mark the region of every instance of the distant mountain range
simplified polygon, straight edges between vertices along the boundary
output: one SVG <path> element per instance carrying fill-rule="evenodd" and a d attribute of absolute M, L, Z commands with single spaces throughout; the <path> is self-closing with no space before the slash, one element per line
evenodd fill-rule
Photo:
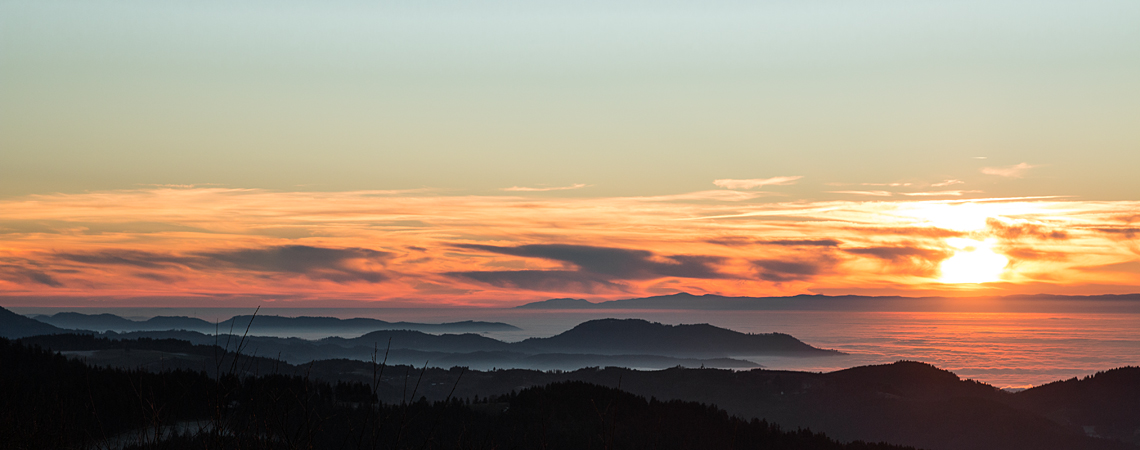
<path fill-rule="evenodd" d="M 341 358 L 368 360 L 376 353 L 381 357 L 387 350 L 391 362 L 402 364 L 422 364 L 429 361 L 433 366 L 447 367 L 455 365 L 477 368 L 517 368 L 570 370 L 591 366 L 619 366 L 643 368 L 689 367 L 747 368 L 760 367 L 755 363 L 732 356 L 737 355 L 755 356 L 768 355 L 799 356 L 805 357 L 840 355 L 838 351 L 815 348 L 785 334 L 747 334 L 708 325 L 666 325 L 635 319 L 603 319 L 585 322 L 570 330 L 550 338 L 534 338 L 512 343 L 470 333 L 434 335 L 410 330 L 378 330 L 356 338 L 333 337 L 317 340 L 255 336 L 245 337 L 244 342 L 247 353 L 279 358 L 289 363 L 298 364 L 318 359 Z M 147 331 L 122 333 L 107 332 L 101 335 L 117 339 L 149 338 L 154 339 L 180 339 L 202 345 L 221 345 L 232 349 L 242 337 L 228 334 L 218 336 L 189 331 Z"/>
<path fill-rule="evenodd" d="M 362 333 L 377 330 L 412 330 L 428 332 L 482 332 L 519 330 L 519 328 L 505 323 L 495 322 L 466 321 L 437 324 L 402 322 L 390 322 L 367 318 L 342 319 L 331 317 L 286 317 L 271 315 L 258 315 L 254 321 L 252 315 L 239 315 L 217 324 L 196 318 L 181 316 L 160 316 L 141 321 L 130 320 L 113 314 L 85 314 L 74 312 L 61 312 L 53 315 L 37 315 L 34 319 L 60 328 L 103 332 L 108 331 L 122 332 L 145 331 L 184 330 L 212 333 L 244 332 L 248 324 L 251 334 L 279 331 L 306 332 L 326 332 L 330 335 Z"/>
<path fill-rule="evenodd" d="M 386 352 L 391 362 L 399 364 L 422 364 L 429 362 L 435 366 L 467 366 L 475 368 L 514 368 L 571 370 L 592 366 L 619 366 L 651 369 L 681 366 L 687 367 L 754 368 L 760 365 L 739 357 L 772 355 L 809 357 L 839 355 L 838 351 L 815 348 L 787 334 L 746 334 L 705 324 L 693 325 L 667 325 L 636 319 L 602 319 L 585 322 L 559 335 L 516 342 L 506 342 L 472 333 L 452 334 L 433 334 L 407 329 L 385 329 L 373 331 L 356 338 L 332 337 L 316 340 L 259 336 L 255 332 L 295 324 L 301 328 L 379 322 L 371 319 L 287 318 L 272 316 L 238 316 L 226 322 L 234 324 L 233 328 L 209 326 L 209 333 L 185 329 L 125 331 L 103 331 L 99 336 L 115 339 L 180 339 L 199 345 L 218 345 L 231 350 L 241 343 L 244 352 L 298 364 L 320 359 L 341 358 L 365 360 Z M 175 318 L 138 322 L 111 315 L 92 315 L 61 313 L 49 317 L 57 324 L 75 326 L 102 324 L 121 328 L 140 324 L 193 325 L 199 319 Z M 0 336 L 10 338 L 74 332 L 2 310 L 6 313 L 0 322 Z M 485 322 L 457 322 L 461 326 L 496 325 Z M 242 336 L 250 318 L 253 322 L 249 336 Z"/>
<path fill-rule="evenodd" d="M 788 309 L 805 310 L 865 310 L 877 308 L 903 309 L 919 311 L 928 309 L 944 310 L 947 305 L 980 308 L 1031 306 L 1042 307 L 1038 302 L 1043 300 L 1078 301 L 1140 302 L 1140 294 L 1076 296 L 1052 295 L 1046 294 L 985 297 L 965 297 L 959 298 L 933 297 L 869 296 L 848 295 L 840 296 L 814 295 L 801 295 L 778 297 L 729 297 L 711 294 L 697 295 L 682 292 L 676 294 L 596 302 L 591 302 L 584 299 L 558 298 L 519 305 L 515 309 L 546 310 L 784 310 Z M 1081 310 L 1086 312 L 1092 307 L 1084 303 Z"/>

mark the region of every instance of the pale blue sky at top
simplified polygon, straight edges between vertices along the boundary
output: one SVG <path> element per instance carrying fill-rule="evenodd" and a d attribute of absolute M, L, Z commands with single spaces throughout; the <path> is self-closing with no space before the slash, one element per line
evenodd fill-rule
<path fill-rule="evenodd" d="M 1133 1 L 989 1 L 527 2 L 0 1 L 0 196 L 134 188 L 147 184 L 203 184 L 283 190 L 438 189 L 442 192 L 492 194 L 509 187 L 585 187 L 527 195 L 602 196 L 670 194 L 717 188 L 712 180 L 803 176 L 793 184 L 762 188 L 803 199 L 855 198 L 838 191 L 872 191 L 877 184 L 910 183 L 920 190 L 950 179 L 975 196 L 1073 195 L 1088 199 L 1136 200 L 1140 190 L 1134 176 L 1140 157 L 1140 3 Z M 987 173 L 1025 163 L 1024 171 Z"/>

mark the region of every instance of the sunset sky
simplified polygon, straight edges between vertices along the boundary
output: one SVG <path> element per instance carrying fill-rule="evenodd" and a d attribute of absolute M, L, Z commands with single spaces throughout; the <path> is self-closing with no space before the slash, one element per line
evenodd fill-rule
<path fill-rule="evenodd" d="M 247 305 L 268 301 L 310 306 L 512 305 L 554 297 L 609 299 L 684 292 L 747 296 L 826 294 L 906 295 L 1113 294 L 1140 293 L 1140 1 L 1050 1 L 474 1 L 0 1 L 0 293 L 6 306 Z"/>

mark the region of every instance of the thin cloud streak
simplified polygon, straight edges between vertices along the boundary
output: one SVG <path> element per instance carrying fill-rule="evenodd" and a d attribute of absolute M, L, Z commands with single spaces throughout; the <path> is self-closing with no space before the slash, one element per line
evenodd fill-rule
<path fill-rule="evenodd" d="M 976 190 L 948 190 L 944 191 L 919 192 L 901 193 L 899 194 L 906 196 L 917 196 L 921 197 L 926 196 L 961 196 L 965 194 L 974 194 L 981 193 L 984 191 Z"/>
<path fill-rule="evenodd" d="M 1000 167 L 984 167 L 980 169 L 983 174 L 1014 178 L 1021 178 L 1031 169 L 1037 167 L 1024 162 L 1012 166 Z"/>
<path fill-rule="evenodd" d="M 719 187 L 730 189 L 751 189 L 763 186 L 789 185 L 794 184 L 799 180 L 803 178 L 802 176 L 782 176 L 762 179 L 722 179 L 714 180 L 713 184 Z"/>
<path fill-rule="evenodd" d="M 892 192 L 879 190 L 875 191 L 844 190 L 846 191 L 826 191 L 829 193 L 842 194 L 853 195 L 868 196 L 885 197 L 889 197 L 893 195 Z"/>
<path fill-rule="evenodd" d="M 570 186 L 554 187 L 526 187 L 514 186 L 506 188 L 502 188 L 503 191 L 520 192 L 540 192 L 555 191 L 579 189 L 587 187 L 589 186 L 585 184 L 574 184 Z"/>

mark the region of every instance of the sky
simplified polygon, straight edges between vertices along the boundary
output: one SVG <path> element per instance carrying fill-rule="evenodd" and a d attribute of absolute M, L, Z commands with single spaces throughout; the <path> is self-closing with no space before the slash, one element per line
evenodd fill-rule
<path fill-rule="evenodd" d="M 211 305 L 284 302 L 296 305 L 505 306 L 554 297 L 605 299 L 686 292 L 757 296 L 808 294 L 924 295 L 1095 294 L 1140 292 L 1140 38 L 1140 3 L 1132 1 L 371 1 L 0 1 L 0 294 L 9 305 Z"/>

